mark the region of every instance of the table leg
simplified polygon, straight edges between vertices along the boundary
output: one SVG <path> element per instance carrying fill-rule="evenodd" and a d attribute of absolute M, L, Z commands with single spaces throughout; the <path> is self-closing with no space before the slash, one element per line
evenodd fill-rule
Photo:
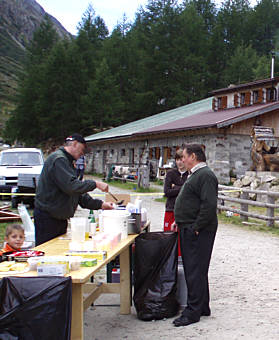
<path fill-rule="evenodd" d="M 131 285 L 130 278 L 130 260 L 129 247 L 127 247 L 120 255 L 120 314 L 130 314 L 131 310 L 131 302 L 130 289 Z"/>
<path fill-rule="evenodd" d="M 83 312 L 84 314 L 83 307 L 83 289 L 82 284 L 72 284 L 72 313 L 71 334 L 71 340 L 83 340 Z"/>

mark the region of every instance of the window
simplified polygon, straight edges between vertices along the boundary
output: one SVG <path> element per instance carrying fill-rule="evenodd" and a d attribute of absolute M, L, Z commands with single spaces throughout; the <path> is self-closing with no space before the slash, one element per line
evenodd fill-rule
<path fill-rule="evenodd" d="M 13 152 L 6 151 L 2 153 L 2 156 L 0 161 L 0 165 L 5 165 L 26 166 L 34 166 L 41 165 L 43 164 L 43 160 L 41 154 L 38 152 L 29 152 L 25 151 Z"/>
<path fill-rule="evenodd" d="M 169 147 L 167 151 L 167 155 L 168 159 L 171 159 L 172 155 L 172 149 Z"/>
<path fill-rule="evenodd" d="M 268 102 L 276 100 L 276 89 L 274 88 L 267 88 L 266 98 Z"/>
<path fill-rule="evenodd" d="M 142 158 L 144 153 L 145 148 L 140 148 L 139 151 L 139 157 Z"/>
<path fill-rule="evenodd" d="M 241 93 L 241 105 L 244 105 L 245 103 L 245 93 Z"/>
<path fill-rule="evenodd" d="M 160 158 L 160 147 L 156 147 L 155 150 L 155 157 L 158 161 Z"/>
<path fill-rule="evenodd" d="M 217 102 L 218 104 L 218 109 L 226 109 L 227 107 L 227 96 L 222 96 L 224 97 L 218 97 L 217 101 L 218 100 L 218 102 Z"/>
<path fill-rule="evenodd" d="M 134 149 L 132 148 L 133 149 L 129 149 L 129 162 L 130 164 L 134 164 Z"/>
<path fill-rule="evenodd" d="M 149 148 L 149 159 L 153 159 L 153 148 Z"/>
<path fill-rule="evenodd" d="M 245 92 L 244 92 L 240 94 L 240 102 L 241 106 L 247 106 L 251 105 L 251 92 L 249 91 Z"/>
<path fill-rule="evenodd" d="M 217 103 L 216 98 L 213 98 L 212 103 L 212 109 L 213 111 L 217 110 L 216 105 Z"/>
<path fill-rule="evenodd" d="M 121 149 L 121 157 L 124 157 L 125 156 L 125 152 L 126 150 L 125 149 Z"/>
<path fill-rule="evenodd" d="M 253 93 L 253 104 L 260 103 L 262 103 L 263 99 L 263 93 L 262 89 L 258 89 L 260 90 L 254 90 Z"/>
<path fill-rule="evenodd" d="M 218 102 L 218 109 L 222 109 L 222 97 L 219 97 L 217 98 Z"/>
<path fill-rule="evenodd" d="M 257 90 L 255 91 L 253 91 L 253 103 L 258 103 L 259 99 L 259 91 Z"/>

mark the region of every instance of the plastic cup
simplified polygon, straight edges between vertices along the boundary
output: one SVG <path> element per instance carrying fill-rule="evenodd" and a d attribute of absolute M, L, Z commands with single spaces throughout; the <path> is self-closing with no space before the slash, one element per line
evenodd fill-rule
<path fill-rule="evenodd" d="M 75 242 L 81 242 L 85 241 L 85 235 L 87 219 L 84 217 L 74 217 L 70 219 L 71 223 L 71 229 L 72 241 Z"/>
<path fill-rule="evenodd" d="M 96 230 L 97 224 L 96 222 L 94 223 L 90 223 L 90 233 L 91 235 L 95 235 L 96 234 Z"/>
<path fill-rule="evenodd" d="M 90 238 L 90 222 L 88 218 L 86 218 L 86 222 L 85 235 L 85 240 L 89 240 Z"/>

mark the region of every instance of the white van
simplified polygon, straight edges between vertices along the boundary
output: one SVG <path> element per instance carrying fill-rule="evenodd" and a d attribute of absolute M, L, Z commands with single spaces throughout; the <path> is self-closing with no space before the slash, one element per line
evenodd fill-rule
<path fill-rule="evenodd" d="M 2 193 L 18 193 L 22 192 L 27 193 L 35 193 L 36 186 L 38 179 L 43 167 L 44 161 L 42 150 L 35 148 L 12 148 L 1 151 L 0 156 L 0 197 Z M 34 201 L 34 197 L 22 196 L 14 195 L 12 198 L 12 204 L 13 208 L 16 208 L 18 203 L 22 201 L 28 201 L 32 206 Z M 2 195 L 2 199 L 9 199 L 10 195 Z"/>

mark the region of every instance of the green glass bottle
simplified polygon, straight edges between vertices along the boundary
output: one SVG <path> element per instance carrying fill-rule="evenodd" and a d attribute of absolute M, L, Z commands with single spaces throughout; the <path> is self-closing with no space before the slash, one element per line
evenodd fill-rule
<path fill-rule="evenodd" d="M 88 216 L 90 223 L 95 223 L 95 219 L 94 212 L 93 210 L 90 210 L 89 214 L 89 218 Z"/>

